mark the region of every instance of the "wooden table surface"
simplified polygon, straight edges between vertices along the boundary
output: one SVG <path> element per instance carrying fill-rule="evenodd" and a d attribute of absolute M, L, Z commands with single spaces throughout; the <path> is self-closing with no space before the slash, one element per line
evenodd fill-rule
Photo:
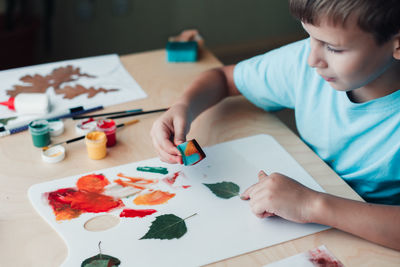
<path fill-rule="evenodd" d="M 149 133 L 152 124 L 159 114 L 148 114 L 140 117 L 140 123 L 119 129 L 117 136 L 118 142 L 116 146 L 109 149 L 107 158 L 96 161 L 88 158 L 84 142 L 80 141 L 66 145 L 67 153 L 65 160 L 56 164 L 48 164 L 41 160 L 40 149 L 34 147 L 29 133 L 25 132 L 6 137 L 0 139 L 0 266 L 52 266 L 59 266 L 67 256 L 67 249 L 61 238 L 34 210 L 27 197 L 27 191 L 31 185 L 91 171 L 156 157 Z M 291 131 L 273 115 L 256 108 L 242 97 L 232 97 L 222 102 L 199 116 L 192 126 L 188 138 L 195 138 L 204 147 L 226 141 L 262 133 L 272 135 L 305 169 L 327 192 L 352 199 L 359 199 L 358 195 L 353 191 Z M 199 72 L 222 65 L 210 52 L 205 52 L 198 63 L 170 64 L 166 63 L 164 50 L 122 56 L 120 60 L 148 95 L 145 99 L 125 103 L 106 108 L 103 112 L 109 112 L 127 109 L 141 108 L 145 110 L 162 108 L 170 106 Z M 261 266 L 316 247 L 323 244 L 347 266 L 400 266 L 400 253 L 369 242 L 335 229 L 330 229 L 319 233 L 214 263 L 208 266 Z M 52 143 L 62 141 L 75 137 L 74 122 L 69 119 L 65 121 L 65 134 L 52 139 Z M 122 123 L 132 118 L 117 120 Z"/>

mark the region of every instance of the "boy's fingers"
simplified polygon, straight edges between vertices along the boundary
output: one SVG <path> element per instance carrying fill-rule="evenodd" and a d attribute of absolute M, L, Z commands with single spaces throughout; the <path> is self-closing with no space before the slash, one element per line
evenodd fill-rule
<path fill-rule="evenodd" d="M 184 129 L 185 129 L 185 121 L 181 119 L 178 119 L 174 120 L 174 131 L 175 129 L 174 138 L 174 143 L 176 146 L 180 144 L 185 142 L 186 141 Z"/>
<path fill-rule="evenodd" d="M 258 174 L 258 179 L 261 180 L 268 177 L 268 175 L 262 170 L 260 170 Z"/>
<path fill-rule="evenodd" d="M 251 186 L 244 191 L 240 196 L 241 199 L 244 200 L 249 200 L 250 198 L 250 194 L 253 190 L 255 185 L 253 185 Z"/>
<path fill-rule="evenodd" d="M 165 162 L 173 164 L 180 163 L 181 163 L 182 160 L 180 156 L 173 155 L 169 154 L 162 150 L 159 150 L 158 153 L 161 160 Z"/>

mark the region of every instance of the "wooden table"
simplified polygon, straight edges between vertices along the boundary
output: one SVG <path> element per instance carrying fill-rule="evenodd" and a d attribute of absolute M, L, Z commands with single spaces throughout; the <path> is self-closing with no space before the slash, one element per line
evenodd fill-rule
<path fill-rule="evenodd" d="M 160 114 L 148 114 L 140 117 L 140 123 L 119 129 L 117 145 L 108 151 L 108 155 L 105 159 L 97 161 L 88 159 L 84 142 L 80 141 L 67 145 L 67 155 L 65 160 L 56 164 L 43 163 L 40 156 L 40 149 L 33 147 L 29 133 L 25 132 L 0 139 L 0 266 L 59 266 L 67 256 L 67 250 L 65 244 L 55 231 L 35 212 L 27 197 L 28 188 L 32 185 L 64 177 L 156 157 L 149 134 L 152 123 Z M 353 191 L 292 132 L 272 114 L 267 113 L 255 107 L 242 97 L 234 97 L 224 101 L 201 115 L 193 124 L 189 136 L 198 140 L 204 147 L 226 141 L 262 133 L 272 135 L 308 172 L 327 192 L 352 199 L 359 199 L 358 195 Z M 194 64 L 169 64 L 165 62 L 165 50 L 159 50 L 150 52 L 121 56 L 123 64 L 149 96 L 145 99 L 108 107 L 105 111 L 109 112 L 134 108 L 152 109 L 169 107 L 198 73 L 222 65 L 210 52 L 205 52 L 201 60 Z M 369 242 L 335 229 L 331 229 L 322 232 L 218 262 L 209 266 L 260 266 L 325 244 L 346 266 L 400 266 L 400 253 Z M 54 142 L 63 141 L 75 136 L 73 120 L 65 120 L 66 131 L 62 136 L 55 138 Z"/>

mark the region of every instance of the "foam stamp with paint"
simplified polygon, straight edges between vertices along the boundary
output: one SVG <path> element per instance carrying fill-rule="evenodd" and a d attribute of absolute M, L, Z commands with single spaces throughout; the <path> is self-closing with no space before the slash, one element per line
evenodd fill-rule
<path fill-rule="evenodd" d="M 205 154 L 198 143 L 194 139 L 189 141 L 188 141 L 177 146 L 178 149 L 182 156 L 183 162 L 185 166 L 189 165 L 193 165 L 196 164 L 205 158 L 206 156 Z"/>

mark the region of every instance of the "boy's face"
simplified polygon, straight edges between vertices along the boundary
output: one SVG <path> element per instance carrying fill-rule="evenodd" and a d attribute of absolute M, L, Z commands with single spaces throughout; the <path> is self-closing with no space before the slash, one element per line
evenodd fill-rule
<path fill-rule="evenodd" d="M 340 25 L 334 26 L 323 19 L 318 26 L 303 23 L 303 26 L 310 36 L 311 42 L 311 50 L 308 60 L 308 64 L 312 67 L 316 68 L 317 73 L 323 77 L 334 89 L 342 91 L 347 91 L 367 86 L 372 83 L 392 65 L 394 61 L 393 56 L 393 46 L 392 42 L 386 42 L 385 44 L 378 46 L 372 34 L 367 33 L 361 30 L 357 25 L 355 19 L 349 19 L 344 27 Z"/>

